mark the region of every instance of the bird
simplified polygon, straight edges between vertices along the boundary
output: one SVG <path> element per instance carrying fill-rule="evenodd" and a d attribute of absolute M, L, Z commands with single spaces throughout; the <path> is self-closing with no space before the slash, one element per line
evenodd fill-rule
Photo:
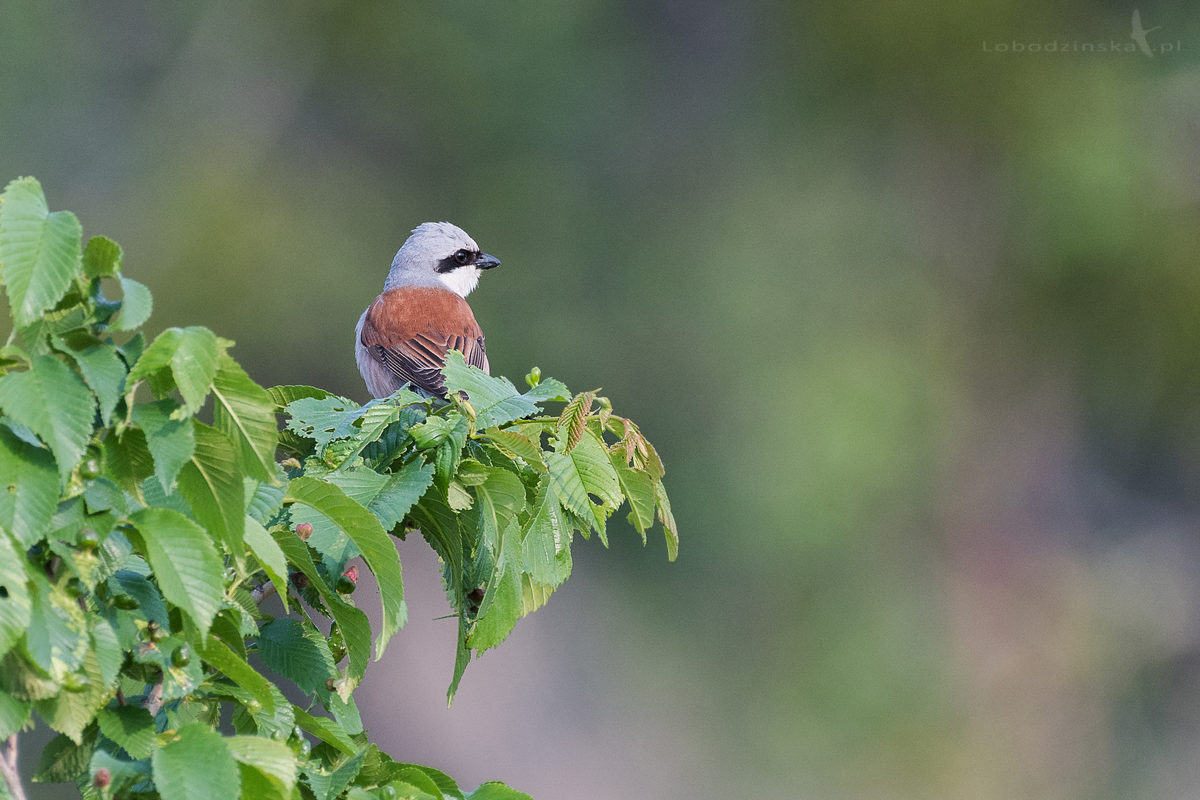
<path fill-rule="evenodd" d="M 357 321 L 355 349 L 356 363 L 372 397 L 384 399 L 406 384 L 424 395 L 446 398 L 442 370 L 448 350 L 460 350 L 466 363 L 490 372 L 483 333 L 465 297 L 477 286 L 482 272 L 500 266 L 498 258 L 482 251 L 464 230 L 448 222 L 427 222 L 417 226 L 393 258 L 383 289 Z"/>

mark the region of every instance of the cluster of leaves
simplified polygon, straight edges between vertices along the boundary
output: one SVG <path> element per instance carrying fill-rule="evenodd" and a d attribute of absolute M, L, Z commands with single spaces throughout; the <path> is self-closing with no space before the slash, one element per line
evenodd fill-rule
<path fill-rule="evenodd" d="M 406 619 L 400 563 L 392 538 L 418 529 L 443 560 L 445 587 L 460 626 L 451 697 L 471 656 L 503 641 L 520 617 L 539 607 L 570 572 L 572 534 L 605 536 L 608 518 L 627 501 L 629 522 L 644 537 L 657 518 L 674 559 L 677 537 L 657 454 L 633 424 L 592 391 L 572 396 L 562 384 L 531 372 L 525 393 L 450 356 L 444 371 L 450 402 L 426 399 L 406 390 L 362 406 L 310 386 L 259 387 L 228 354 L 232 344 L 202 327 L 168 328 L 149 343 L 138 330 L 151 314 L 150 291 L 120 273 L 122 251 L 104 236 L 83 243 L 79 222 L 68 212 L 51 212 L 35 179 L 11 182 L 0 197 L 0 276 L 14 325 L 0 359 L 0 740 L 29 727 L 34 712 L 59 734 L 44 751 L 35 780 L 73 781 L 87 798 L 465 798 L 452 779 L 434 769 L 394 761 L 368 740 L 353 695 L 370 661 L 372 626 L 352 599 L 360 557 L 379 585 L 383 619 L 374 639 L 376 660 Z M 525 797 L 501 784 L 489 782 L 468 796 L 480 800 Z M 309 699 L 304 707 L 284 698 L 284 680 Z M 277 594 L 284 616 L 265 613 L 263 599 Z M 548 402 L 566 402 L 560 415 L 543 414 Z"/>

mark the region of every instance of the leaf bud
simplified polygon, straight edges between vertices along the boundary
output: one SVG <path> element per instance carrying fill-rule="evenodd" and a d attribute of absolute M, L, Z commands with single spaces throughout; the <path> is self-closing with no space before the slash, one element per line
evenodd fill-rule
<path fill-rule="evenodd" d="M 535 365 L 525 377 L 527 383 L 531 388 L 536 386 L 540 383 L 541 377 L 541 369 Z"/>

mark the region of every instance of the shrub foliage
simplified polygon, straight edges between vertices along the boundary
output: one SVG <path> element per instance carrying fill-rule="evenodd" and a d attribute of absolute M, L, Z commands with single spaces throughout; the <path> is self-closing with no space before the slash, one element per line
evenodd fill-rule
<path fill-rule="evenodd" d="M 570 574 L 572 537 L 596 535 L 605 545 L 609 518 L 626 503 L 628 523 L 643 537 L 658 523 L 673 558 L 678 537 L 654 447 L 597 392 L 570 393 L 562 383 L 531 371 L 524 392 L 449 355 L 444 373 L 450 401 L 431 400 L 404 389 L 363 405 L 310 386 L 259 387 L 229 354 L 233 344 L 203 327 L 169 327 L 150 341 L 139 331 L 151 314 L 151 292 L 121 272 L 122 248 L 100 235 L 83 242 L 80 224 L 71 212 L 50 212 L 36 179 L 11 181 L 0 199 L 0 274 L 13 329 L 0 355 L 0 736 L 15 753 L 16 735 L 38 717 L 59 733 L 42 754 L 35 781 L 73 781 L 87 798 L 465 798 L 453 780 L 435 769 L 395 761 L 371 743 L 353 698 L 373 652 L 376 661 L 406 619 L 401 565 L 391 536 L 421 535 L 440 556 L 446 593 L 459 627 L 449 699 L 472 657 L 502 642 L 520 618 L 538 608 Z M 360 562 L 377 578 L 382 611 L 377 631 L 353 600 Z M 485 783 L 468 798 L 525 797 L 499 783 Z M 0 792 L 21 793 L 11 776 Z"/>

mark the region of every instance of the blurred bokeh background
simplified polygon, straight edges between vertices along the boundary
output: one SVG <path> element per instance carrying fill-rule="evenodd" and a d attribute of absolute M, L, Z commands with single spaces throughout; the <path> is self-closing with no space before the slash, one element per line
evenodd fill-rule
<path fill-rule="evenodd" d="M 579 2 L 68 3 L 0 1 L 0 180 L 36 174 L 52 203 L 125 246 L 125 273 L 151 286 L 157 303 L 149 328 L 201 323 L 238 342 L 234 353 L 261 384 L 308 383 L 366 400 L 352 357 L 352 329 L 410 228 L 423 220 L 454 220 L 505 263 L 472 295 L 494 370 L 518 381 L 534 363 L 577 390 L 598 386 L 659 445 L 683 538 L 677 564 L 621 526 L 609 551 L 578 541 L 574 577 L 500 648 L 471 665 L 453 709 L 443 706 L 455 636 L 429 549 L 419 540 L 402 544 L 411 620 L 359 693 L 365 723 L 396 758 L 438 765 L 468 786 L 500 778 L 542 800 L 598 798 L 1179 798 L 1200 792 L 1200 13 L 1183 0 L 1139 5 L 1151 56 L 1133 47 L 1130 4 L 1107 2 L 800 3 L 783 0 Z M 32 798 L 65 797 L 66 787 L 32 786 Z"/>

